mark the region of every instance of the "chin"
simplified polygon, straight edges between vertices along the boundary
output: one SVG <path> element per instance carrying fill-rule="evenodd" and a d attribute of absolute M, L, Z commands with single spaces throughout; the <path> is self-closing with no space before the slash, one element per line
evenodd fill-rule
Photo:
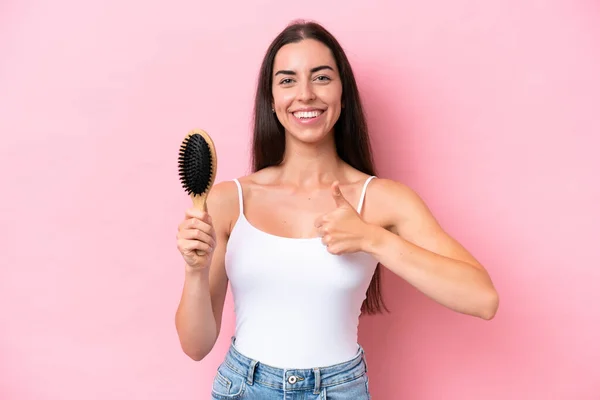
<path fill-rule="evenodd" d="M 295 129 L 293 130 L 288 130 L 288 134 L 295 139 L 304 143 L 318 143 L 328 139 L 330 133 L 321 129 Z"/>

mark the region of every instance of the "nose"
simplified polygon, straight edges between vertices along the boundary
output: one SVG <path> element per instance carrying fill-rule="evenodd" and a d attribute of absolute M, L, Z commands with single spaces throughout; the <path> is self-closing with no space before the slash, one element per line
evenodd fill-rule
<path fill-rule="evenodd" d="M 298 96 L 299 100 L 306 101 L 314 100 L 315 98 L 315 94 L 311 85 L 310 81 L 300 86 L 300 91 Z"/>

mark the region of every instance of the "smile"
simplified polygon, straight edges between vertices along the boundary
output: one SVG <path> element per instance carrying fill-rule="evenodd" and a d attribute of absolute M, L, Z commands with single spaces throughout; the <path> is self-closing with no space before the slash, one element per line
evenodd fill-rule
<path fill-rule="evenodd" d="M 302 119 L 306 119 L 315 118 L 322 114 L 323 111 L 319 110 L 314 110 L 316 111 L 301 111 L 293 113 L 293 115 L 297 118 Z"/>
<path fill-rule="evenodd" d="M 325 111 L 321 110 L 311 110 L 309 111 L 297 111 L 293 113 L 294 119 L 297 123 L 304 125 L 310 125 L 319 123 L 321 117 Z"/>

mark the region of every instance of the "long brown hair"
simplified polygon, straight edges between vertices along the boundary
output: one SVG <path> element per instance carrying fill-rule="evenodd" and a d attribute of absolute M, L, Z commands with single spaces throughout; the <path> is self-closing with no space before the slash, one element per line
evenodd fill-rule
<path fill-rule="evenodd" d="M 295 21 L 284 29 L 271 43 L 264 57 L 260 70 L 254 106 L 254 125 L 252 155 L 252 167 L 255 172 L 267 167 L 279 165 L 283 160 L 285 149 L 285 139 L 284 128 L 272 111 L 272 79 L 274 59 L 279 49 L 287 44 L 300 42 L 305 39 L 318 40 L 330 49 L 336 61 L 342 83 L 342 103 L 344 107 L 339 118 L 334 127 L 334 137 L 337 153 L 340 158 L 354 168 L 369 175 L 376 175 L 371 149 L 367 124 L 354 75 L 346 55 L 338 41 L 324 27 L 314 22 Z M 369 314 L 379 313 L 386 309 L 381 292 L 381 266 L 378 264 L 367 292 L 367 296 L 362 306 L 362 312 Z"/>

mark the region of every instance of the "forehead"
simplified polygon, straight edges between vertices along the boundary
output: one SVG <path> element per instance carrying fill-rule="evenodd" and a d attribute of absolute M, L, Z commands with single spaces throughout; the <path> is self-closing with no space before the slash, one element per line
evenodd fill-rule
<path fill-rule="evenodd" d="M 280 48 L 274 59 L 274 74 L 279 70 L 291 70 L 300 72 L 309 70 L 317 66 L 327 65 L 337 71 L 335 59 L 329 48 L 319 41 L 311 39 L 306 39 L 299 42 L 285 45 Z"/>

